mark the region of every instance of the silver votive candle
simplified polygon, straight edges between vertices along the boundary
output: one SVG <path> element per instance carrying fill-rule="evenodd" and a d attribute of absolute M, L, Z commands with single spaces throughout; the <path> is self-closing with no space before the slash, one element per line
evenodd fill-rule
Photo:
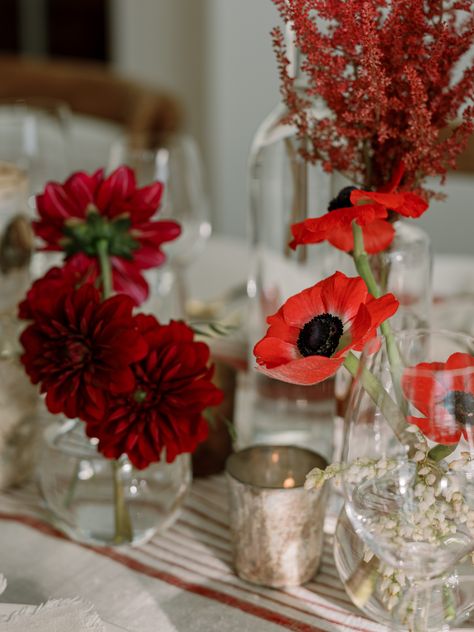
<path fill-rule="evenodd" d="M 310 580 L 315 574 L 319 566 L 323 543 L 323 526 L 327 493 L 326 486 L 319 490 L 304 490 L 305 475 L 314 467 L 324 468 L 327 464 L 323 457 L 302 447 L 257 445 L 237 452 L 228 458 L 226 468 L 230 494 L 230 524 L 234 567 L 239 577 L 253 583 L 272 587 L 295 586 Z"/>

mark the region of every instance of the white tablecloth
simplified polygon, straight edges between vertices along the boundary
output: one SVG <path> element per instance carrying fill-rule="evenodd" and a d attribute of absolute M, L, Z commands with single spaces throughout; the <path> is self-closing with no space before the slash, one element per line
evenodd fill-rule
<path fill-rule="evenodd" d="M 232 571 L 228 525 L 226 488 L 224 476 L 196 480 L 185 508 L 176 524 L 163 534 L 155 536 L 148 544 L 137 547 L 97 548 L 77 544 L 68 540 L 45 521 L 35 487 L 3 494 L 0 499 L 0 557 L 1 569 L 8 579 L 8 586 L 0 601 L 20 603 L 39 603 L 48 599 L 79 596 L 93 603 L 102 619 L 130 632 L 209 632 L 244 631 L 275 632 L 286 629 L 302 632 L 337 631 L 375 632 L 384 629 L 361 616 L 350 602 L 339 580 L 333 564 L 331 542 L 326 541 L 321 569 L 316 578 L 303 587 L 281 590 L 261 588 L 239 580 Z"/>
<path fill-rule="evenodd" d="M 232 570 L 228 525 L 226 483 L 223 476 L 195 480 L 186 506 L 176 524 L 163 534 L 156 535 L 149 543 L 138 547 L 97 548 L 73 543 L 45 521 L 35 486 L 0 496 L 0 568 L 8 579 L 8 586 L 0 601 L 22 603 L 39 603 L 48 599 L 79 596 L 93 603 L 104 621 L 129 632 L 277 632 L 285 629 L 300 632 L 383 632 L 385 628 L 361 616 L 349 600 L 338 577 L 333 562 L 330 537 L 326 540 L 321 568 L 315 579 L 304 586 L 282 590 L 268 589 L 252 585 L 238 579 Z"/>

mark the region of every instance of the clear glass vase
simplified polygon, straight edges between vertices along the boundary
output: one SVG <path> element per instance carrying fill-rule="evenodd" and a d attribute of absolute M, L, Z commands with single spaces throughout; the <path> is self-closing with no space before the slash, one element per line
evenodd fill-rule
<path fill-rule="evenodd" d="M 406 612 L 397 608 L 392 598 L 394 590 L 397 596 L 396 601 L 402 603 L 410 600 L 410 589 L 399 574 L 388 568 L 375 556 L 369 562 L 364 562 L 365 547 L 363 542 L 357 534 L 344 508 L 339 516 L 334 537 L 334 557 L 336 569 L 348 595 L 356 606 L 367 616 L 381 624 L 389 626 L 391 630 L 407 630 Z M 474 579 L 472 562 L 468 559 L 458 564 L 453 571 L 426 584 L 424 600 L 431 605 L 426 611 L 428 616 L 426 629 L 435 632 L 463 622 L 468 616 L 474 606 Z"/>
<path fill-rule="evenodd" d="M 355 376 L 346 415 L 346 429 L 341 464 L 346 516 L 341 515 L 336 536 L 336 562 L 347 591 L 356 604 L 380 622 L 389 620 L 392 626 L 401 626 L 415 632 L 441 629 L 471 607 L 472 595 L 463 593 L 466 580 L 458 580 L 458 568 L 465 559 L 469 560 L 471 577 L 474 570 L 471 557 L 474 550 L 474 448 L 472 419 L 474 414 L 474 338 L 453 332 L 426 330 L 409 330 L 369 342 L 360 359 L 353 356 L 351 370 Z"/>
<path fill-rule="evenodd" d="M 191 483 L 190 459 L 188 454 L 179 455 L 172 464 L 164 461 L 152 464 L 143 470 L 136 470 L 125 456 L 115 462 L 102 456 L 97 450 L 96 441 L 85 436 L 82 422 L 68 421 L 50 425 L 45 431 L 43 452 L 39 470 L 39 482 L 42 494 L 52 515 L 53 522 L 73 539 L 97 545 L 137 544 L 148 540 L 158 531 L 166 529 L 176 520 Z M 117 506 L 121 507 L 121 528 L 118 524 Z"/>
<path fill-rule="evenodd" d="M 249 363 L 253 367 L 254 359 L 251 351 L 256 342 L 264 336 L 267 327 L 266 318 L 277 311 L 281 304 L 292 295 L 314 284 L 323 277 L 323 264 L 325 246 L 315 247 L 300 246 L 295 252 L 290 247 L 292 224 L 316 215 L 326 209 L 331 195 L 331 175 L 323 171 L 322 167 L 309 164 L 301 154 L 305 142 L 298 135 L 297 128 L 288 122 L 288 110 L 280 102 L 261 124 L 254 137 L 249 160 L 250 227 L 250 247 L 251 257 L 248 281 L 249 311 L 248 315 Z M 301 387 L 282 383 L 252 371 L 251 384 L 253 408 L 251 416 L 253 424 L 244 438 L 244 443 L 296 444 L 312 447 L 329 459 L 332 452 L 333 382 L 309 387 Z M 287 33 L 289 60 L 296 74 L 296 82 L 302 81 L 298 73 L 297 52 L 291 40 L 292 36 L 290 27 Z M 315 109 L 322 106 L 315 103 Z"/>

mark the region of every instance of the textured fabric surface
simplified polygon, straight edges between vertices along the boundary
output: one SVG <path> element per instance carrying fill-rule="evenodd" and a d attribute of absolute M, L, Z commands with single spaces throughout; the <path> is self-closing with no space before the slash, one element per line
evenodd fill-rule
<path fill-rule="evenodd" d="M 184 510 L 175 525 L 146 544 L 139 547 L 97 548 L 76 544 L 55 530 L 46 520 L 34 486 L 0 496 L 0 551 L 1 569 L 8 579 L 8 587 L 0 599 L 5 602 L 40 603 L 50 598 L 64 598 L 78 596 L 93 603 L 102 620 L 129 632 L 224 632 L 237 631 L 277 632 L 281 630 L 292 630 L 296 632 L 383 632 L 384 628 L 362 616 L 348 599 L 335 570 L 330 539 L 326 540 L 321 569 L 315 579 L 302 587 L 278 590 L 254 586 L 238 579 L 232 569 L 228 527 L 226 481 L 220 476 L 195 481 Z"/>
<path fill-rule="evenodd" d="M 51 600 L 37 607 L 31 606 L 20 608 L 5 616 L 0 616 L 0 632 L 106 632 L 103 624 L 93 606 L 79 599 L 64 599 L 60 600 Z"/>

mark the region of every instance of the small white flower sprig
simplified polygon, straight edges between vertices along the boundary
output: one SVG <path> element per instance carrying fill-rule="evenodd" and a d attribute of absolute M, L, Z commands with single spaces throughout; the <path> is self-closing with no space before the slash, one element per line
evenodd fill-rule
<path fill-rule="evenodd" d="M 305 489 L 318 489 L 322 487 L 326 481 L 342 476 L 350 483 L 356 483 L 381 477 L 396 467 L 397 463 L 396 459 L 391 459 L 383 458 L 378 460 L 366 458 L 358 458 L 351 464 L 339 463 L 331 464 L 324 469 L 316 468 L 312 469 L 306 476 Z"/>
<path fill-rule="evenodd" d="M 417 502 L 413 505 L 414 509 L 402 515 L 397 513 L 381 516 L 371 525 L 371 531 L 375 536 L 378 532 L 386 540 L 391 540 L 394 546 L 400 546 L 409 541 L 421 541 L 436 545 L 457 532 L 458 528 L 466 528 L 474 539 L 474 510 L 469 505 L 460 490 L 458 479 L 450 474 L 459 471 L 464 471 L 474 463 L 469 452 L 461 452 L 458 458 L 448 463 L 444 461 L 435 461 L 431 458 L 429 446 L 425 438 L 414 425 L 407 429 L 414 437 L 412 460 L 417 464 L 416 483 L 413 489 L 413 494 Z M 355 484 L 379 478 L 394 470 L 398 464 L 397 459 L 384 457 L 380 459 L 358 458 L 353 463 L 331 464 L 324 470 L 317 468 L 310 471 L 306 478 L 305 489 L 321 488 L 326 481 L 343 476 L 347 482 Z M 381 598 L 389 612 L 399 604 L 409 584 L 404 571 L 390 566 L 377 559 L 369 547 L 364 548 L 363 563 L 367 565 L 368 572 L 374 572 L 373 559 L 377 562 L 377 569 L 381 579 L 379 586 Z M 445 616 L 446 623 L 451 620 L 453 614 L 448 607 Z M 471 558 L 474 565 L 474 552 Z M 405 616 L 409 616 L 409 607 Z"/>

